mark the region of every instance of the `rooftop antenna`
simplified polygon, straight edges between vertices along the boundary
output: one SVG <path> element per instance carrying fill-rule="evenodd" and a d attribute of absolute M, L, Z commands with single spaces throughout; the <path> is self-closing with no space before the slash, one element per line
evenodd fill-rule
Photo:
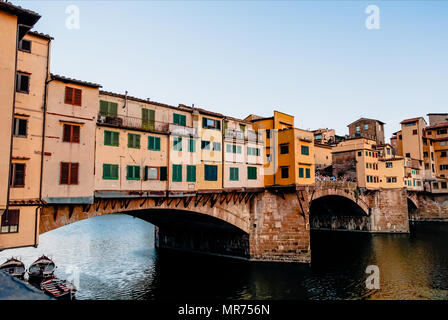
<path fill-rule="evenodd" d="M 127 104 L 127 99 L 128 91 L 125 91 L 125 101 L 123 107 L 124 108 L 126 108 Z"/>

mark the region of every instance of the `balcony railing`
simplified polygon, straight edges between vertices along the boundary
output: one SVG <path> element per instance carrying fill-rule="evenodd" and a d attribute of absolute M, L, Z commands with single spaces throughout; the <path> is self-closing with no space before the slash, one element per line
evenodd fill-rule
<path fill-rule="evenodd" d="M 136 129 L 155 132 L 160 132 L 176 134 L 176 135 L 193 136 L 196 134 L 196 129 L 191 127 L 181 126 L 181 125 L 140 118 L 129 116 L 106 116 L 99 114 L 97 119 L 97 123 L 121 128 L 125 128 Z"/>
<path fill-rule="evenodd" d="M 233 130 L 228 129 L 224 131 L 224 138 L 227 139 L 234 139 L 242 141 L 245 139 L 249 140 L 247 141 L 252 141 L 256 142 L 257 141 L 261 142 L 262 141 L 262 137 L 261 133 L 258 133 L 254 131 L 249 130 L 245 131 Z"/>

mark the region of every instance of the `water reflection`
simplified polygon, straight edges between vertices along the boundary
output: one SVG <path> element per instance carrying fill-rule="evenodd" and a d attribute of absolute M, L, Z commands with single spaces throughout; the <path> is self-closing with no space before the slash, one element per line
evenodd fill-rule
<path fill-rule="evenodd" d="M 312 265 L 271 263 L 250 263 L 246 261 L 183 253 L 167 250 L 155 250 L 154 245 L 154 227 L 144 221 L 124 215 L 109 215 L 85 220 L 42 235 L 39 247 L 8 250 L 0 253 L 0 262 L 12 255 L 20 257 L 27 267 L 41 254 L 50 254 L 58 267 L 55 273 L 59 278 L 72 277 L 74 268 L 79 272 L 79 290 L 76 299 L 213 299 L 217 298 L 230 299 L 448 299 L 448 252 L 445 245 L 448 241 L 448 224 L 436 223 L 425 223 L 412 226 L 411 234 L 393 235 L 321 231 L 312 231 Z M 381 290 L 368 290 L 365 285 L 367 265 L 379 265 Z"/>

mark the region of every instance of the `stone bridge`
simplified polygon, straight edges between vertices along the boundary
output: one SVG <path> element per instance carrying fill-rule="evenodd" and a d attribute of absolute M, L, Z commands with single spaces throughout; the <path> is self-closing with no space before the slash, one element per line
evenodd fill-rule
<path fill-rule="evenodd" d="M 372 232 L 409 232 L 408 211 L 408 201 L 414 201 L 418 195 L 412 195 L 409 200 L 405 189 L 394 189 L 370 191 L 358 189 L 355 183 L 335 181 L 322 181 L 313 186 L 302 186 L 270 187 L 242 192 L 199 193 L 187 196 L 172 196 L 121 198 L 96 198 L 92 205 L 48 205 L 43 207 L 40 217 L 40 225 L 39 229 L 41 234 L 77 221 L 106 214 L 117 213 L 129 214 L 156 225 L 156 247 L 177 249 L 261 261 L 310 262 L 310 228 L 353 230 Z"/>

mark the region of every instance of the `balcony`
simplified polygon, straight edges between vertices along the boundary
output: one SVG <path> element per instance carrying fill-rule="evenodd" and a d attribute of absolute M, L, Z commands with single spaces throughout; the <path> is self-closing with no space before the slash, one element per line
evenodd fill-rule
<path fill-rule="evenodd" d="M 176 135 L 193 136 L 197 133 L 196 132 L 195 128 L 183 126 L 175 124 L 170 123 L 151 120 L 128 116 L 106 116 L 99 114 L 97 120 L 97 124 L 102 125 L 115 127 L 119 128 L 130 129 L 134 129 L 142 131 L 169 133 Z"/>
<path fill-rule="evenodd" d="M 234 140 L 234 139 L 237 140 L 244 141 L 244 133 L 243 131 L 231 130 L 225 130 L 224 137 L 225 139 Z"/>

